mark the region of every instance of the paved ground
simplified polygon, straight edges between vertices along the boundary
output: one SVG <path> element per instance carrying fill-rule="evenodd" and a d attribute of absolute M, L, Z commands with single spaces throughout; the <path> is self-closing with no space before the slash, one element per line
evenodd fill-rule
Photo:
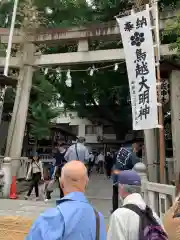
<path fill-rule="evenodd" d="M 36 202 L 33 198 L 34 197 L 32 194 L 32 200 L 27 201 L 23 200 L 24 196 L 25 195 L 20 195 L 18 200 L 13 200 L 1 199 L 0 202 L 0 216 L 20 216 L 36 218 L 40 213 L 44 211 L 48 208 L 55 206 L 55 200 L 58 199 L 58 195 L 59 195 L 58 189 L 57 189 L 53 192 L 52 196 L 52 200 L 47 203 L 45 203 L 41 201 Z M 112 186 L 112 182 L 103 175 L 93 175 L 90 179 L 89 185 L 87 189 L 86 194 L 89 200 L 97 210 L 101 211 L 105 217 L 107 223 L 109 218 L 111 206 Z"/>

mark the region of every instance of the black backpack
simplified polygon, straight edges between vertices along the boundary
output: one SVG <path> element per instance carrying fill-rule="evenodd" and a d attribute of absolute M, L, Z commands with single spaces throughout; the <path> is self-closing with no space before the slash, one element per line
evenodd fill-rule
<path fill-rule="evenodd" d="M 131 210 L 137 214 L 140 218 L 139 231 L 139 240 L 168 240 L 168 236 L 167 235 L 163 229 L 159 224 L 155 218 L 154 218 L 152 210 L 147 205 L 145 210 L 142 210 L 137 206 L 133 204 L 126 204 L 128 205 L 124 205 L 123 208 L 126 208 Z"/>

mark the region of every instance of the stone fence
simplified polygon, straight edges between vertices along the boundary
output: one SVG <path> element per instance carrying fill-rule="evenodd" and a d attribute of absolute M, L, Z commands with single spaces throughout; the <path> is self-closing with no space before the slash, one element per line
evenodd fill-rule
<path fill-rule="evenodd" d="M 176 187 L 172 185 L 169 185 L 152 182 L 148 181 L 147 173 L 147 169 L 144 163 L 138 163 L 134 166 L 134 170 L 140 175 L 142 182 L 142 193 L 144 198 L 147 203 L 154 211 L 158 213 L 162 219 L 165 213 L 172 204 L 172 203 L 175 199 L 176 195 Z M 1 191 L 3 195 L 3 197 L 7 197 L 9 194 L 10 187 L 11 183 L 12 175 L 17 177 L 15 178 L 20 179 L 25 179 L 26 177 L 30 161 L 27 157 L 22 157 L 19 159 L 13 159 L 6 157 L 0 156 L 0 163 L 1 167 L 0 174 L 0 185 L 2 190 Z M 53 158 L 47 158 L 41 155 L 41 159 L 45 168 L 46 164 L 47 163 L 51 162 L 55 162 Z"/>
<path fill-rule="evenodd" d="M 138 163 L 134 166 L 134 170 L 138 173 L 141 178 L 142 182 L 142 193 L 144 198 L 146 202 L 160 217 L 162 220 L 165 213 L 169 208 L 172 204 L 176 197 L 176 187 L 172 185 L 169 185 L 152 182 L 148 181 L 147 174 L 147 169 L 144 163 Z"/>
<path fill-rule="evenodd" d="M 9 195 L 12 178 L 12 176 L 16 176 L 17 181 L 18 180 L 21 180 L 26 178 L 29 166 L 31 160 L 26 157 L 21 157 L 17 159 L 8 157 L 0 156 L 0 192 L 2 196 L 0 197 L 8 197 Z M 54 163 L 55 159 L 48 157 L 49 155 L 47 156 L 44 155 L 40 156 L 43 163 L 44 168 L 45 168 L 47 164 L 51 162 Z"/>

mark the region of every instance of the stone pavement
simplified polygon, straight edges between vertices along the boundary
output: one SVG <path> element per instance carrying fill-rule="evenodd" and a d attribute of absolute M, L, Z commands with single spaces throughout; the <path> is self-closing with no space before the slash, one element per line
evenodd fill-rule
<path fill-rule="evenodd" d="M 47 209 L 55 206 L 55 200 L 58 199 L 59 192 L 56 188 L 52 195 L 52 199 L 48 203 L 44 203 L 44 201 L 36 201 L 34 200 L 34 196 L 32 194 L 32 200 L 23 200 L 24 196 L 25 195 L 20 195 L 18 200 L 0 199 L 0 216 L 22 216 L 30 218 L 36 218 L 39 214 L 43 212 Z M 106 222 L 107 224 L 110 214 L 110 210 L 112 206 L 111 202 L 112 190 L 112 182 L 103 175 L 96 175 L 94 173 L 90 179 L 89 185 L 87 189 L 86 194 L 89 200 L 97 210 L 101 211 L 104 216 L 105 216 Z"/>

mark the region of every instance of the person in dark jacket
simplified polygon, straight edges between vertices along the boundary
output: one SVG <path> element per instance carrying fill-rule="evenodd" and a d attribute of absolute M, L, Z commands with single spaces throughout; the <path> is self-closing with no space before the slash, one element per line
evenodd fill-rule
<path fill-rule="evenodd" d="M 61 175 L 61 171 L 63 166 L 65 165 L 66 161 L 64 157 L 66 152 L 66 147 L 65 149 L 66 144 L 65 143 L 61 143 L 57 146 L 57 150 L 55 154 L 54 155 L 55 161 L 55 165 L 54 172 L 52 176 L 53 179 L 57 180 L 60 192 L 60 198 L 64 197 L 64 196 L 63 192 L 59 183 L 59 179 Z M 51 199 L 51 195 L 52 191 L 47 191 L 46 194 L 46 200 L 44 201 L 49 201 L 47 200 Z"/>
<path fill-rule="evenodd" d="M 106 156 L 105 157 L 105 165 L 107 178 L 110 178 L 111 177 L 111 173 L 113 165 L 113 158 L 110 152 L 107 152 Z"/>
<path fill-rule="evenodd" d="M 131 150 L 127 148 L 122 146 L 118 152 L 117 154 L 116 161 L 116 162 L 113 168 L 113 191 L 112 202 L 113 208 L 112 212 L 114 212 L 118 207 L 118 187 L 116 183 L 117 183 L 117 178 L 121 171 L 128 170 L 132 170 L 135 164 L 139 162 L 140 162 L 140 158 L 137 155 L 139 149 L 137 143 L 133 143 L 132 146 L 132 152 Z"/>
<path fill-rule="evenodd" d="M 65 143 L 61 143 L 58 148 L 56 153 L 55 156 L 54 156 L 56 160 L 55 165 L 54 176 L 58 181 L 58 183 L 60 191 L 60 198 L 64 197 L 64 196 L 63 192 L 59 183 L 59 179 L 61 175 L 61 171 L 63 166 L 64 166 L 66 162 L 65 158 L 66 150 L 65 146 L 67 145 Z"/>

